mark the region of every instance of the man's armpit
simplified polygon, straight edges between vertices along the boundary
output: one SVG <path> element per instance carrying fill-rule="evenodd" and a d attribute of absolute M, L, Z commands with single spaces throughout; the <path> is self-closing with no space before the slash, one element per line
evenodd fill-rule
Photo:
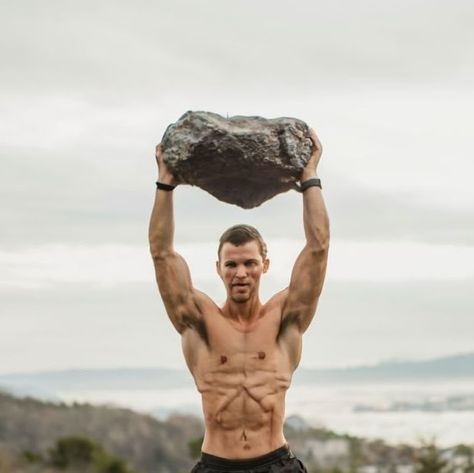
<path fill-rule="evenodd" d="M 290 327 L 296 326 L 299 330 L 300 326 L 301 318 L 300 320 L 301 315 L 300 311 L 294 310 L 288 311 L 283 313 L 281 321 L 277 338 L 281 337 L 288 329 Z"/>
<path fill-rule="evenodd" d="M 186 329 L 191 329 L 195 330 L 207 346 L 209 346 L 209 342 L 207 328 L 204 319 L 201 317 L 198 318 L 189 314 L 190 313 L 184 313 L 181 317 L 181 322 L 183 326 L 181 333 Z"/>

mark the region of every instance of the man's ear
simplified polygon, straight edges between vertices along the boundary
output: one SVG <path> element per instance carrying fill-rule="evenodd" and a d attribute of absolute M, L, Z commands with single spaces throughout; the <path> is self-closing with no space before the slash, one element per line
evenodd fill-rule
<path fill-rule="evenodd" d="M 266 258 L 263 263 L 263 273 L 266 273 L 268 271 L 270 264 L 270 260 L 267 258 Z"/>
<path fill-rule="evenodd" d="M 216 261 L 216 269 L 217 273 L 221 278 L 220 268 L 219 261 Z"/>

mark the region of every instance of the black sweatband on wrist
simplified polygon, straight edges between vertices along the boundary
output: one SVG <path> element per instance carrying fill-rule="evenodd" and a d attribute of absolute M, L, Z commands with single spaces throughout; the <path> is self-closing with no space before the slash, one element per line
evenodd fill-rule
<path fill-rule="evenodd" d="M 156 185 L 157 189 L 163 190 L 169 192 L 174 190 L 176 186 L 175 186 L 168 184 L 162 183 L 158 181 L 156 181 Z"/>
<path fill-rule="evenodd" d="M 301 183 L 299 187 L 298 188 L 299 192 L 303 192 L 308 188 L 314 186 L 320 187 L 322 190 L 321 181 L 319 178 L 311 178 Z"/>

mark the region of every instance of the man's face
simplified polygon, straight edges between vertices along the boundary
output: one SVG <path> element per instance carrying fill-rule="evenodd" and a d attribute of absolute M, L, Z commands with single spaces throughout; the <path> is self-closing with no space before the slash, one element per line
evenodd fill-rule
<path fill-rule="evenodd" d="M 269 260 L 263 260 L 259 250 L 259 246 L 257 240 L 252 240 L 242 245 L 236 246 L 228 242 L 224 243 L 221 249 L 220 258 L 216 265 L 218 273 L 225 285 L 229 298 L 238 303 L 243 303 L 248 301 L 254 293 L 258 293 L 259 283 L 261 275 L 268 270 Z"/>

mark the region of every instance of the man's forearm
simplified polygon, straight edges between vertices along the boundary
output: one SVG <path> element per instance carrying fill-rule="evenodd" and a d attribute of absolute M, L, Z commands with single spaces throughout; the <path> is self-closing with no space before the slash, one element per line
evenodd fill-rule
<path fill-rule="evenodd" d="M 151 216 L 149 228 L 149 236 L 150 250 L 153 257 L 159 257 L 171 252 L 175 249 L 173 244 L 174 236 L 174 224 L 173 201 L 173 192 L 169 192 L 161 190 L 156 190 L 155 200 Z"/>
<path fill-rule="evenodd" d="M 306 244 L 305 251 L 309 249 L 314 254 L 327 253 L 329 246 L 329 220 L 324 201 L 321 188 L 313 186 L 303 191 L 303 204 L 304 208 L 303 212 L 304 228 L 306 240 Z M 322 146 L 314 130 L 310 128 L 310 137 L 313 144 L 312 154 L 304 169 L 300 178 L 300 182 L 302 183 L 310 179 L 317 178 L 317 167 L 322 154 Z"/>
<path fill-rule="evenodd" d="M 321 189 L 318 187 L 313 186 L 306 189 L 303 193 L 303 212 L 304 228 L 307 246 L 313 250 L 320 251 L 327 251 L 329 246 L 329 219 L 325 205 Z"/>
<path fill-rule="evenodd" d="M 165 307 L 169 317 L 178 332 L 182 333 L 185 329 L 197 321 L 200 315 L 195 303 L 195 292 L 193 288 L 189 269 L 184 258 L 174 251 L 174 228 L 173 191 L 158 189 L 155 196 L 155 200 L 150 220 L 149 235 L 150 249 L 154 264 L 157 283 Z M 159 164 L 159 183 L 176 187 L 177 183 L 171 173 L 167 170 L 166 165 L 162 160 L 161 144 L 157 148 L 157 160 Z"/>

